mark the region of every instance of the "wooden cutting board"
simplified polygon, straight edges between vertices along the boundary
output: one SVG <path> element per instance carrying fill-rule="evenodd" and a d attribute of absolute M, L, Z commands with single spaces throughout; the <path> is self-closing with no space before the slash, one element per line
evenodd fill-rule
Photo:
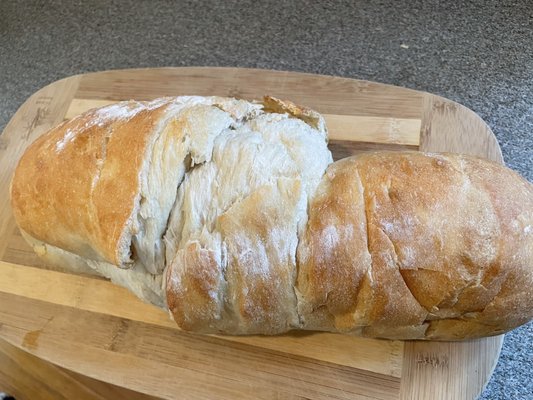
<path fill-rule="evenodd" d="M 11 214 L 8 190 L 13 169 L 27 145 L 52 126 L 89 108 L 127 99 L 147 100 L 162 96 L 187 95 L 217 95 L 253 99 L 269 94 L 314 108 L 325 116 L 330 131 L 330 147 L 336 159 L 364 151 L 381 149 L 461 152 L 485 157 L 502 163 L 501 151 L 489 127 L 472 111 L 456 103 L 431 94 L 367 81 L 299 73 L 230 68 L 163 68 L 110 71 L 74 76 L 51 84 L 31 96 L 15 114 L 0 137 L 0 337 L 19 348 L 76 373 L 160 398 L 205 399 L 475 399 L 486 384 L 495 366 L 504 336 L 459 343 L 407 342 L 365 339 L 326 333 L 297 333 L 274 337 L 225 337 L 192 335 L 179 331 L 165 313 L 138 300 L 126 291 L 102 279 L 74 275 L 44 268 L 20 235 Z"/>

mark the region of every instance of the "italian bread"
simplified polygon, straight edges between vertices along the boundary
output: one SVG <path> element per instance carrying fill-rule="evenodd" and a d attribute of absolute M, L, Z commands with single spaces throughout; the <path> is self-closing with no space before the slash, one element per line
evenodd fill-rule
<path fill-rule="evenodd" d="M 28 148 L 16 168 L 11 187 L 12 209 L 23 235 L 45 262 L 69 267 L 73 272 L 100 274 L 129 289 L 142 299 L 168 311 L 181 329 L 195 332 L 233 334 L 277 334 L 296 329 L 317 330 L 393 339 L 458 340 L 500 334 L 533 319 L 533 186 L 513 171 L 483 159 L 453 154 L 426 154 L 419 152 L 380 152 L 360 154 L 334 163 L 327 147 L 327 128 L 319 113 L 269 96 L 259 103 L 226 98 L 193 96 L 159 99 L 149 102 L 123 102 L 90 111 L 51 130 Z"/>

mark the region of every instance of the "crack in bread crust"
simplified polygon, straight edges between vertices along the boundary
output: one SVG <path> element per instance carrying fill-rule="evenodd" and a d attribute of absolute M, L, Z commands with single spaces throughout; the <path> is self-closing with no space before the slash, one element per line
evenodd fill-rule
<path fill-rule="evenodd" d="M 365 273 L 365 279 L 360 284 L 357 289 L 357 297 L 356 314 L 366 316 L 367 312 L 366 310 L 358 310 L 359 304 L 363 302 L 359 292 L 365 283 L 368 286 L 372 284 L 373 278 L 372 280 L 374 258 L 370 246 L 370 233 L 369 226 L 370 210 L 367 204 L 367 194 L 361 178 L 359 170 L 355 167 L 355 172 L 354 176 L 356 180 L 357 185 L 361 188 L 361 196 L 363 201 L 363 205 L 364 209 L 362 215 L 364 218 L 363 222 L 365 227 L 366 235 L 366 249 L 369 256 L 369 261 L 367 269 Z M 367 321 L 364 325 L 369 325 Z"/>

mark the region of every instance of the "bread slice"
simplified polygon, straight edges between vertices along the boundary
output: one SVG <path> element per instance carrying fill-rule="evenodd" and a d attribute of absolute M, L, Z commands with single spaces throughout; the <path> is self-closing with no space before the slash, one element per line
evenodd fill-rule
<path fill-rule="evenodd" d="M 307 220 L 307 204 L 327 166 L 332 162 L 331 154 L 327 148 L 326 133 L 321 125 L 296 118 L 292 113 L 268 113 L 262 113 L 233 129 L 224 130 L 215 140 L 212 159 L 188 172 L 178 191 L 177 200 L 165 235 L 168 267 L 166 285 L 168 306 L 178 324 L 184 328 L 207 332 L 248 333 L 279 333 L 299 325 L 294 288 L 296 276 L 296 252 L 298 237 Z M 282 103 L 278 101 L 277 111 L 281 112 Z"/>
<path fill-rule="evenodd" d="M 40 138 L 29 147 L 19 162 L 12 182 L 11 195 L 15 217 L 21 229 L 36 239 L 91 260 L 102 261 L 124 268 L 131 268 L 138 259 L 146 270 L 154 274 L 161 273 L 164 266 L 164 243 L 162 239 L 179 184 L 183 178 L 188 163 L 202 162 L 210 157 L 214 137 L 235 122 L 234 116 L 242 118 L 261 107 L 247 102 L 213 97 L 182 97 L 161 99 L 150 102 L 128 101 L 89 111 L 59 126 Z"/>

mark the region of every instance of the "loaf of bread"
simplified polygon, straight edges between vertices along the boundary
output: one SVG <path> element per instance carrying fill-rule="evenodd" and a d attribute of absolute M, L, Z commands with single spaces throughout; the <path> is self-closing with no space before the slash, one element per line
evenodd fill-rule
<path fill-rule="evenodd" d="M 419 152 L 369 152 L 333 163 L 327 145 L 327 129 L 319 113 L 269 96 L 259 103 L 227 98 L 195 96 L 159 99 L 149 102 L 124 102 L 92 110 L 54 128 L 31 145 L 20 160 L 12 181 L 11 193 L 13 213 L 24 237 L 47 263 L 69 267 L 72 271 L 102 275 L 125 287 L 144 300 L 168 310 L 181 329 L 205 333 L 242 334 L 277 334 L 297 329 L 339 332 L 370 337 L 397 339 L 460 340 L 503 333 L 533 319 L 533 186 L 510 169 L 479 158 L 450 154 L 426 154 Z"/>

